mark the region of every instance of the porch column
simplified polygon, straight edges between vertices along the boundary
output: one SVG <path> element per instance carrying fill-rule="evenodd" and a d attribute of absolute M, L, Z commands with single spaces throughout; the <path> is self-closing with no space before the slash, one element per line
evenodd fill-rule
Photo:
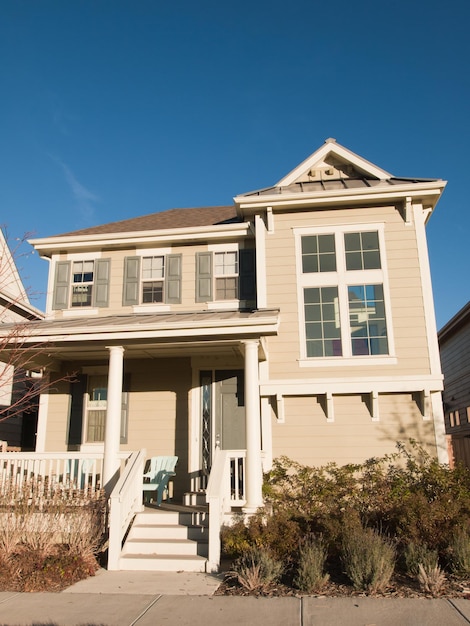
<path fill-rule="evenodd" d="M 113 346 L 108 348 L 110 353 L 108 377 L 107 408 L 105 430 L 103 471 L 103 484 L 107 495 L 109 495 L 118 479 L 118 471 L 120 467 L 120 461 L 118 457 L 120 446 L 120 431 L 122 396 L 123 364 L 123 358 L 124 348 L 121 346 Z"/>
<path fill-rule="evenodd" d="M 262 490 L 261 436 L 260 419 L 259 378 L 258 351 L 259 341 L 255 340 L 245 341 L 245 399 L 246 421 L 246 459 L 245 474 L 246 503 L 243 510 L 248 513 L 254 513 L 259 507 L 263 505 Z"/>

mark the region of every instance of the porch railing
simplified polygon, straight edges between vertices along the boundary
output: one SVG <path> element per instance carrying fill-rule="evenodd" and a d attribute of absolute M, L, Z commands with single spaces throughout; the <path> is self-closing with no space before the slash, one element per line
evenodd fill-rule
<path fill-rule="evenodd" d="M 109 498 L 109 535 L 108 558 L 108 570 L 118 570 L 123 539 L 135 514 L 143 510 L 142 495 L 142 488 L 144 465 L 147 450 L 143 449 L 138 452 L 133 452 L 128 460 L 126 465 L 121 472 L 120 477 Z"/>
<path fill-rule="evenodd" d="M 62 452 L 5 452 L 0 454 L 0 485 L 13 484 L 18 487 L 22 486 L 24 482 L 33 479 L 39 480 L 50 488 L 58 486 L 81 489 L 87 488 L 92 491 L 99 491 L 101 487 L 101 482 L 103 467 L 103 453 Z"/>
<path fill-rule="evenodd" d="M 209 505 L 209 538 L 208 571 L 218 571 L 220 563 L 221 548 L 220 541 L 220 529 L 224 521 L 225 516 L 231 512 L 234 507 L 242 507 L 245 502 L 245 462 L 246 454 L 245 450 L 233 451 L 216 449 L 206 492 L 206 498 Z"/>

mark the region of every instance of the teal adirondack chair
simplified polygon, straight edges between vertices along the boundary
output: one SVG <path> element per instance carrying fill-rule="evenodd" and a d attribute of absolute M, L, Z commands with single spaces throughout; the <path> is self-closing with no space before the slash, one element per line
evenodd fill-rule
<path fill-rule="evenodd" d="M 161 504 L 164 494 L 168 497 L 168 484 L 170 479 L 176 475 L 175 471 L 175 467 L 178 460 L 178 456 L 157 456 L 149 459 L 146 464 L 146 470 L 143 475 L 143 492 L 144 502 L 150 502 L 151 499 L 156 500 L 157 505 Z"/>

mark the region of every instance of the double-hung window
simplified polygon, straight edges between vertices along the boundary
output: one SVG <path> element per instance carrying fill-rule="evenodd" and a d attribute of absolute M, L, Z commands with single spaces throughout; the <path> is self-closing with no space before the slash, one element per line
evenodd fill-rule
<path fill-rule="evenodd" d="M 216 252 L 214 255 L 215 277 L 215 300 L 233 300 L 238 298 L 238 251 L 228 251 L 226 252 Z"/>
<path fill-rule="evenodd" d="M 332 229 L 323 227 L 311 232 L 305 229 L 296 230 L 299 258 L 299 297 L 302 316 L 303 348 L 302 355 L 308 360 L 331 358 L 380 357 L 390 355 L 390 334 L 387 322 L 389 315 L 386 282 L 386 271 L 383 265 L 384 251 L 383 233 L 380 225 L 361 225 L 361 228 L 345 227 Z"/>
<path fill-rule="evenodd" d="M 182 254 L 172 254 L 168 251 L 158 250 L 152 251 L 140 256 L 133 256 L 124 258 L 123 305 L 127 306 L 131 305 L 135 306 L 157 304 L 181 304 L 182 262 Z"/>
<path fill-rule="evenodd" d="M 94 274 L 94 260 L 89 260 L 87 261 L 74 261 L 72 267 L 72 284 L 71 307 L 78 307 L 91 306 L 92 302 L 92 298 Z"/>

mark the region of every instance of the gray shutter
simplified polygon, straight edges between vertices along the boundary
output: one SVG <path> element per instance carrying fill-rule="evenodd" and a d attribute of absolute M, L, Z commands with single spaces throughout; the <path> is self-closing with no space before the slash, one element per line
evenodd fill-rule
<path fill-rule="evenodd" d="M 255 249 L 241 249 L 239 252 L 239 299 L 252 301 L 256 300 L 256 278 L 255 255 Z"/>
<path fill-rule="evenodd" d="M 78 449 L 82 441 L 83 407 L 83 400 L 87 387 L 87 375 L 78 375 L 73 382 L 70 383 L 70 401 L 68 427 L 67 442 L 69 450 Z"/>
<path fill-rule="evenodd" d="M 71 261 L 60 261 L 56 263 L 55 277 L 52 308 L 55 310 L 66 309 L 69 305 L 69 291 L 70 271 Z"/>
<path fill-rule="evenodd" d="M 95 291 L 94 302 L 94 306 L 99 307 L 109 307 L 109 294 L 110 272 L 111 259 L 98 259 L 95 263 L 95 283 L 94 287 Z"/>
<path fill-rule="evenodd" d="M 140 275 L 140 257 L 126 257 L 124 261 L 123 298 L 123 305 L 125 306 L 136 305 L 140 303 L 139 291 Z"/>
<path fill-rule="evenodd" d="M 181 289 L 182 267 L 182 255 L 179 254 L 166 255 L 165 262 L 165 302 L 171 304 L 176 304 L 181 303 Z"/>
<path fill-rule="evenodd" d="M 212 252 L 196 253 L 196 302 L 207 302 L 212 300 Z"/>

